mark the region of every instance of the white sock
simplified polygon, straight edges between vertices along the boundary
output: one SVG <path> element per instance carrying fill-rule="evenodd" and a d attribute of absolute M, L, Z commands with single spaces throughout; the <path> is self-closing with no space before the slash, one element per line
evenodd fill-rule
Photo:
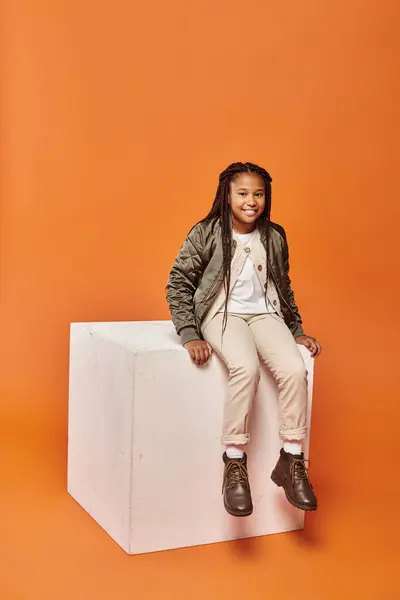
<path fill-rule="evenodd" d="M 283 447 L 285 452 L 289 453 L 293 455 L 301 454 L 302 452 L 302 443 L 299 441 L 285 441 Z"/>
<path fill-rule="evenodd" d="M 228 458 L 231 459 L 239 459 L 243 457 L 244 453 L 244 451 L 239 447 L 231 445 L 225 447 L 225 451 Z"/>

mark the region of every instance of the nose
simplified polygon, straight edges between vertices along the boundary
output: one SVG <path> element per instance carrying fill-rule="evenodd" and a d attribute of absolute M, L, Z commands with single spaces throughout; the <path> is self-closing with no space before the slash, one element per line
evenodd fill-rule
<path fill-rule="evenodd" d="M 257 207 L 257 203 L 255 199 L 251 198 L 249 198 L 246 203 L 249 208 L 253 208 Z"/>

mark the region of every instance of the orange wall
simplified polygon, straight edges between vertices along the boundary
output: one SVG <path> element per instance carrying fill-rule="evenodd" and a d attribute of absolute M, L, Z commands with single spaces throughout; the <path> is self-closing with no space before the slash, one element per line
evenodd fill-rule
<path fill-rule="evenodd" d="M 1 457 L 1 515 L 9 518 L 2 542 L 0 589 L 3 600 L 86 600 L 125 597 L 191 599 L 220 598 L 239 585 L 249 600 L 276 593 L 279 598 L 390 600 L 400 598 L 400 589 L 394 575 L 399 531 L 396 511 L 399 491 L 397 425 L 400 420 L 398 373 L 398 224 L 399 54 L 399 3 L 395 0 L 287 1 L 128 2 L 2 0 L 1 188 L 1 249 L 0 378 L 2 441 L 6 448 Z M 221 169 L 235 160 L 250 160 L 264 165 L 273 175 L 273 218 L 286 226 L 291 247 L 293 280 L 308 332 L 321 340 L 325 350 L 317 365 L 312 438 L 312 476 L 320 495 L 321 510 L 308 518 L 305 533 L 134 558 L 126 557 L 65 493 L 69 322 L 169 318 L 163 292 L 171 262 L 188 228 L 209 209 Z"/>

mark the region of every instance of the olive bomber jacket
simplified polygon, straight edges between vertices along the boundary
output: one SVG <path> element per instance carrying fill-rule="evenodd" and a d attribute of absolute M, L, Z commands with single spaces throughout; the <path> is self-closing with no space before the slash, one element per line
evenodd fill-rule
<path fill-rule="evenodd" d="M 171 270 L 166 290 L 166 296 L 174 326 L 183 343 L 202 338 L 201 325 L 223 282 L 223 256 L 221 230 L 219 218 L 202 221 L 195 225 L 189 233 L 182 246 Z M 271 222 L 269 224 L 269 233 L 267 237 L 267 220 L 259 219 L 257 224 L 262 244 L 266 248 L 268 236 L 268 249 L 269 271 L 279 295 L 284 320 L 295 338 L 304 335 L 301 318 L 294 296 L 289 275 L 289 254 L 285 231 L 281 226 Z M 234 239 L 231 244 L 236 245 Z"/>

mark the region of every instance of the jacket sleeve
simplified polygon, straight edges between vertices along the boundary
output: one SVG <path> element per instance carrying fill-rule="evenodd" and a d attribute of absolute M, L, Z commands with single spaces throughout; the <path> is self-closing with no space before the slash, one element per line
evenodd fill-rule
<path fill-rule="evenodd" d="M 166 298 L 170 310 L 173 323 L 177 332 L 181 336 L 182 344 L 194 340 L 201 339 L 197 329 L 194 313 L 194 307 L 193 298 L 198 286 L 203 270 L 203 266 L 198 247 L 198 236 L 195 237 L 197 243 L 195 244 L 193 238 L 193 229 L 186 239 L 181 248 L 170 272 L 168 283 L 166 287 Z"/>
<path fill-rule="evenodd" d="M 286 234 L 283 230 L 283 236 L 284 240 L 283 251 L 284 275 L 284 281 L 286 290 L 287 300 L 289 307 L 294 319 L 293 328 L 293 336 L 296 338 L 305 334 L 302 326 L 302 319 L 299 310 L 297 303 L 296 305 L 295 296 L 291 285 L 291 281 L 289 273 L 290 271 L 289 255 L 289 251 Z"/>

